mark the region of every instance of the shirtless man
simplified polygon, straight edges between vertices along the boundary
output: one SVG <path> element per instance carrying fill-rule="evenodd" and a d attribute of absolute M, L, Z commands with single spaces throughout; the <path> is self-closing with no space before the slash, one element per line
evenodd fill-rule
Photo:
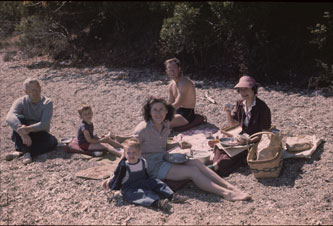
<path fill-rule="evenodd" d="M 179 60 L 177 58 L 173 58 L 165 61 L 166 72 L 168 76 L 171 80 L 168 87 L 168 103 L 174 105 L 172 106 L 176 109 L 176 113 L 173 119 L 170 123 L 170 127 L 172 128 L 185 125 L 191 122 L 195 119 L 195 114 L 194 110 L 196 102 L 196 94 L 194 85 L 192 81 L 188 78 L 183 76 L 181 69 Z"/>

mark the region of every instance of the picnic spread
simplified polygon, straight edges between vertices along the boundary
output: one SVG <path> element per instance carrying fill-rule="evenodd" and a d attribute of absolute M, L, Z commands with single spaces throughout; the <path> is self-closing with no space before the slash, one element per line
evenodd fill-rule
<path fill-rule="evenodd" d="M 236 144 L 232 142 L 234 137 L 238 135 L 241 131 L 241 126 L 230 128 L 226 127 L 221 129 L 208 127 L 195 128 L 179 133 L 175 136 L 169 138 L 168 144 L 170 144 L 171 149 L 168 150 L 169 154 L 164 159 L 176 164 L 181 164 L 191 159 L 198 159 L 206 165 L 212 164 L 215 156 L 216 159 L 216 150 L 220 150 L 232 159 L 251 148 L 253 145 Z M 116 158 L 109 154 L 105 154 L 99 157 L 94 157 L 89 153 L 82 150 L 78 147 L 76 139 L 67 139 L 69 138 L 63 140 L 64 151 L 71 153 L 78 153 L 84 158 L 90 161 L 94 161 L 102 163 L 96 166 L 76 172 L 76 176 L 85 179 L 103 179 L 109 177 L 112 170 L 111 167 L 116 165 Z M 281 146 L 281 153 L 279 165 L 280 169 L 282 166 L 282 160 L 292 158 L 303 158 L 310 159 L 319 146 L 324 140 L 321 138 L 317 138 L 316 135 L 303 135 L 301 136 L 285 137 L 285 141 L 283 146 Z M 248 156 L 248 164 L 255 176 L 260 170 L 251 168 L 252 163 Z M 273 171 L 272 169 L 265 167 L 266 171 Z M 211 147 L 210 142 L 214 144 L 214 148 Z M 266 166 L 271 164 L 266 161 Z"/>
<path fill-rule="evenodd" d="M 232 159 L 234 160 L 243 153 L 244 156 L 244 151 L 251 150 L 255 148 L 264 149 L 268 151 L 273 148 L 266 146 L 271 144 L 270 138 L 264 145 L 262 141 L 257 144 L 245 145 L 232 143 L 233 139 L 242 131 L 240 126 L 232 128 L 224 128 L 220 129 L 211 128 L 191 129 L 174 136 L 171 142 L 177 143 L 184 142 L 191 144 L 191 147 L 183 149 L 179 146 L 177 146 L 168 151 L 171 153 L 182 153 L 186 155 L 191 159 L 200 159 L 206 166 L 212 163 L 216 170 L 215 159 L 222 158 L 216 155 L 216 150 L 219 150 L 226 154 L 227 158 L 220 164 L 225 166 L 229 164 L 235 165 L 236 161 L 225 161 Z M 312 155 L 317 149 L 319 145 L 323 142 L 323 138 L 318 138 L 314 135 L 308 135 L 304 136 L 285 137 L 285 144 L 282 146 L 282 135 L 279 139 L 275 153 L 269 153 L 270 155 L 265 157 L 264 152 L 261 153 L 262 159 L 259 158 L 261 154 L 257 153 L 248 154 L 247 162 L 256 178 L 278 177 L 283 163 L 283 159 L 294 158 L 305 158 L 310 159 Z M 233 168 L 222 175 L 225 176 L 229 175 L 236 168 Z M 209 142 L 214 142 L 214 149 L 209 144 Z"/>

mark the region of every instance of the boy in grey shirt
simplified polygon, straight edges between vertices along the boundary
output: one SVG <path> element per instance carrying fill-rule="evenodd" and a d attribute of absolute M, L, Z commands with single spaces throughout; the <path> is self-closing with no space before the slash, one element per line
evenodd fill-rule
<path fill-rule="evenodd" d="M 6 156 L 6 160 L 11 160 L 24 154 L 24 164 L 32 163 L 32 157 L 52 150 L 57 146 L 57 139 L 49 133 L 51 120 L 53 113 L 53 102 L 49 99 L 41 95 L 41 89 L 39 81 L 36 79 L 29 78 L 24 81 L 24 88 L 27 95 L 17 99 L 13 104 L 8 113 L 6 119 L 9 126 L 13 129 L 12 138 L 15 144 L 16 151 Z"/>

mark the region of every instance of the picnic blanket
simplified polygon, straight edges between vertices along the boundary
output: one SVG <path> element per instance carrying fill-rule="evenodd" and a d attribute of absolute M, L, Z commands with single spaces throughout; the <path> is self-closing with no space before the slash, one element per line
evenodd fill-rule
<path fill-rule="evenodd" d="M 186 141 L 192 145 L 191 149 L 195 150 L 208 151 L 211 149 L 208 145 L 207 140 L 207 136 L 211 135 L 211 136 L 217 132 L 217 129 L 213 128 L 205 128 L 203 129 L 196 129 L 188 130 L 184 132 L 180 133 L 176 136 L 173 137 L 173 141 L 176 142 Z M 182 149 L 180 147 L 176 147 L 175 151 L 176 150 Z"/>
<path fill-rule="evenodd" d="M 180 133 L 176 136 L 174 136 L 172 142 L 180 142 L 185 141 L 191 144 L 191 148 L 186 149 L 182 149 L 178 146 L 175 147 L 170 150 L 171 153 L 184 153 L 191 157 L 191 154 L 194 159 L 197 155 L 199 157 L 208 156 L 206 155 L 211 156 L 213 155 L 212 148 L 208 146 L 208 141 L 207 136 L 211 136 L 219 130 L 215 128 L 203 128 L 201 129 L 193 129 Z"/>
<path fill-rule="evenodd" d="M 213 155 L 209 146 L 207 137 L 217 137 L 221 138 L 224 134 L 218 129 L 214 128 L 203 128 L 199 129 L 194 129 L 190 130 L 180 133 L 172 139 L 174 142 L 178 142 L 185 141 L 192 145 L 191 150 L 197 150 L 208 153 L 211 155 Z M 292 158 L 306 158 L 311 159 L 312 155 L 317 149 L 320 144 L 324 141 L 322 138 L 317 138 L 316 135 L 307 135 L 303 136 L 312 143 L 311 148 L 307 149 L 303 151 L 293 152 L 288 152 L 286 147 L 283 148 L 283 159 Z M 174 147 L 171 152 L 184 153 L 188 153 L 191 149 L 182 149 L 179 147 Z M 239 133 L 239 127 L 234 130 L 227 131 L 234 135 Z"/>
<path fill-rule="evenodd" d="M 108 178 L 110 175 L 114 170 L 116 166 L 115 164 L 113 168 L 111 164 L 104 164 L 102 165 L 101 165 L 85 169 L 77 172 L 75 175 L 77 177 L 85 179 L 89 179 L 98 180 Z"/>

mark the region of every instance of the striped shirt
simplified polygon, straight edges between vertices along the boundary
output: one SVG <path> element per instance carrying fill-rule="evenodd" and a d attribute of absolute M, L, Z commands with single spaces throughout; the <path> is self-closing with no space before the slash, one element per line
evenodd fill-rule
<path fill-rule="evenodd" d="M 163 128 L 160 134 L 157 129 L 154 125 L 152 121 L 151 120 L 147 122 L 144 121 L 138 124 L 134 130 L 134 136 L 138 138 L 139 140 L 142 153 L 142 156 L 145 158 L 154 153 L 157 153 L 166 151 L 167 142 L 169 133 L 170 133 L 170 128 L 169 121 L 167 121 L 163 122 Z"/>

